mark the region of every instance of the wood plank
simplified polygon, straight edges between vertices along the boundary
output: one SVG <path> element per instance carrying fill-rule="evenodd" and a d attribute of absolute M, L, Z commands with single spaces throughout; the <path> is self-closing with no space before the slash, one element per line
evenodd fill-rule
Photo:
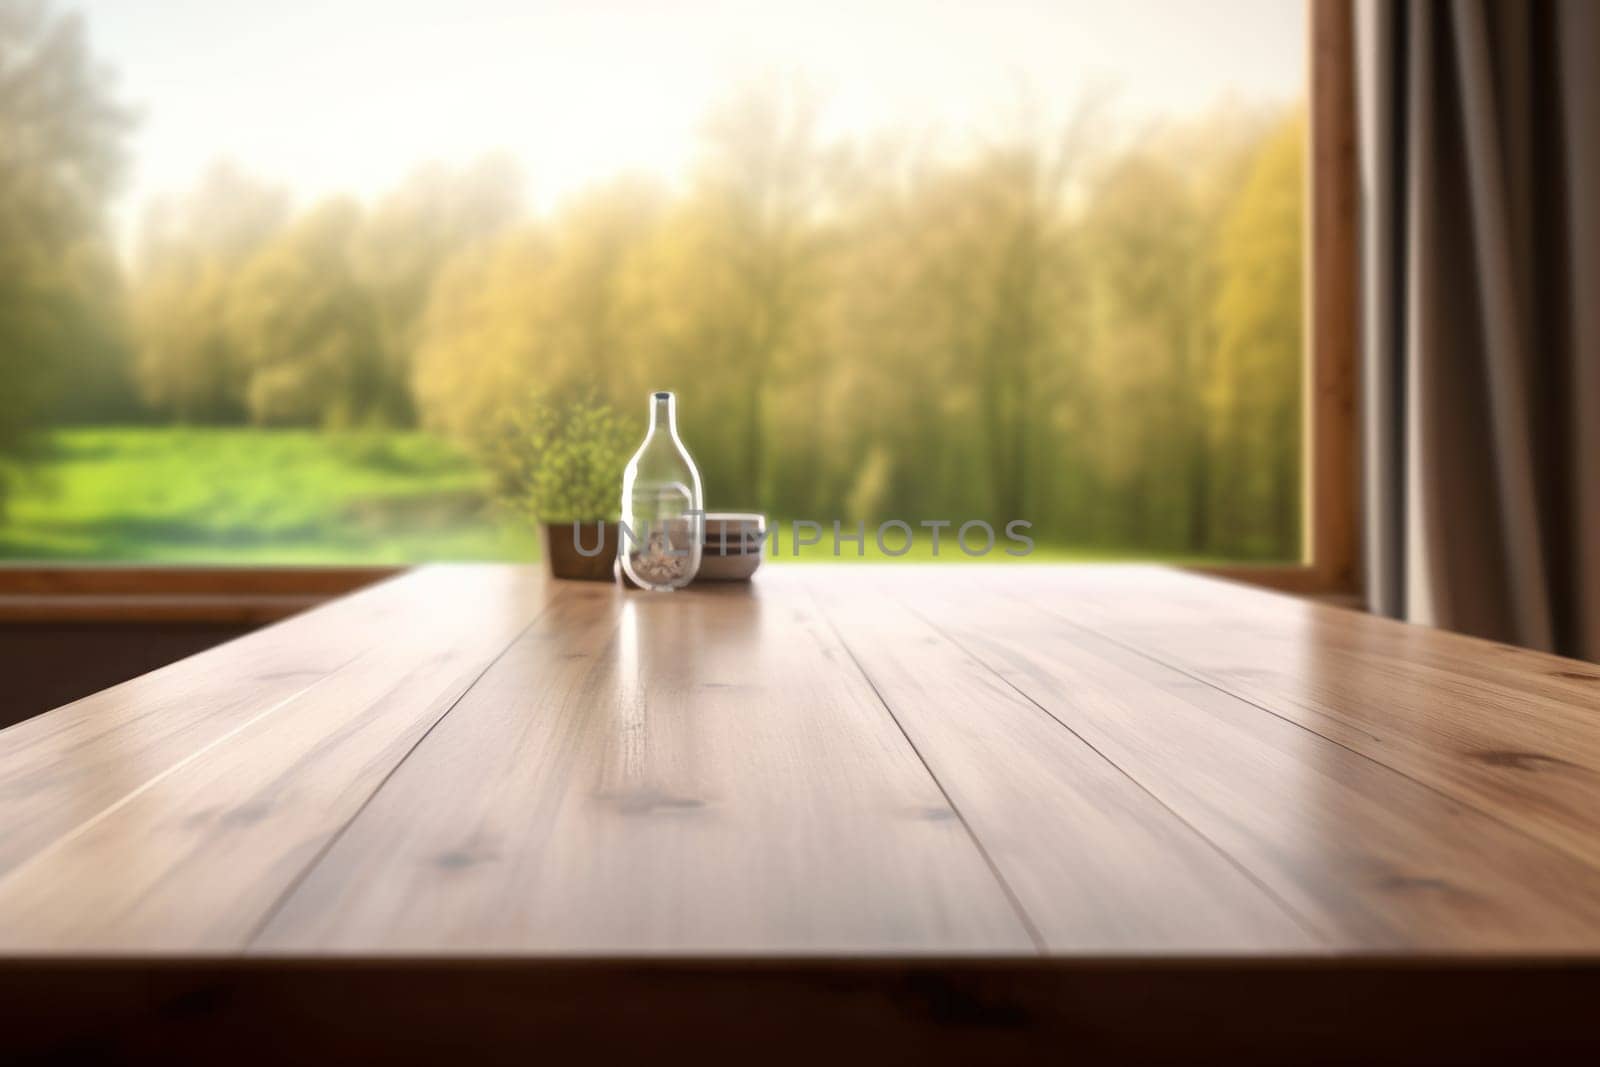
<path fill-rule="evenodd" d="M 473 679 L 538 611 L 548 587 L 532 570 L 431 568 L 0 732 L 0 945 L 14 950 L 224 952 L 252 943 L 264 953 L 783 953 L 1272 952 L 1319 944 L 1338 951 L 1581 954 L 1600 946 L 1600 864 L 1595 863 L 1600 668 L 1150 568 L 851 568 L 772 569 L 753 586 L 693 589 L 663 597 L 571 584 L 474 686 Z M 1317 940 L 1298 942 L 1284 908 Z"/>
<path fill-rule="evenodd" d="M 0 824 L 8 828 L 0 838 L 0 874 L 54 840 L 94 816 L 201 748 L 296 695 L 383 640 L 392 627 L 403 626 L 448 592 L 456 580 L 453 568 L 426 568 L 342 599 L 303 616 L 274 625 L 0 731 Z"/>
<path fill-rule="evenodd" d="M 1600 866 L 1600 667 L 1546 654 L 1153 570 L 1114 574 L 1062 571 L 1048 575 L 1049 602 L 1097 631 L 1282 716 L 1588 862 Z M 1013 594 L 1033 597 L 1038 587 Z"/>
<path fill-rule="evenodd" d="M 255 944 L 263 952 L 403 953 L 1029 953 L 1035 950 L 1023 921 L 922 764 L 810 603 L 778 586 L 756 583 L 649 595 L 612 590 L 563 600 L 508 652 L 424 741 L 284 903 Z"/>
<path fill-rule="evenodd" d="M 0 877 L 0 947 L 10 951 L 217 951 L 240 948 L 277 900 L 421 738 L 543 608 L 548 583 L 527 569 L 450 568 L 445 586 L 424 575 L 410 579 L 401 617 L 393 627 L 374 627 L 374 647 L 209 742 L 193 736 L 184 757 Z M 295 627 L 305 656 L 320 627 Z M 228 704 L 228 722 L 237 716 L 238 704 Z"/>
<path fill-rule="evenodd" d="M 45 595 L 0 595 L 0 623 L 201 622 L 259 625 L 276 622 L 318 607 L 329 599 L 323 595 L 244 595 L 174 596 L 49 594 Z"/>
<path fill-rule="evenodd" d="M 0 565 L 0 622 L 88 622 L 105 621 L 274 623 L 402 572 L 398 567 L 237 567 L 46 565 Z"/>
<path fill-rule="evenodd" d="M 907 576 L 896 581 L 896 594 L 940 620 L 941 628 L 1099 750 L 1252 873 L 1335 946 L 1349 950 L 1574 953 L 1600 949 L 1600 872 L 1373 760 L 1221 690 L 1067 621 L 1079 607 L 1065 584 L 1012 597 L 1022 580 L 992 571 L 980 578 L 944 581 L 930 591 Z M 1050 611 L 1037 605 L 1047 594 L 1055 600 Z"/>
<path fill-rule="evenodd" d="M 1358 236 L 1360 225 L 1354 17 L 1351 0 L 1313 0 L 1310 13 L 1310 84 L 1309 207 L 1306 224 L 1309 240 L 1309 267 L 1305 278 L 1307 321 L 1306 451 L 1303 466 L 1307 480 L 1308 549 L 1311 565 L 1323 582 L 1319 592 L 1357 593 L 1359 589 L 1360 523 L 1358 395 L 1358 357 L 1360 322 Z"/>
<path fill-rule="evenodd" d="M 400 567 L 282 567 L 262 566 L 234 567 L 197 566 L 83 565 L 42 565 L 8 564 L 0 567 L 0 594 L 54 596 L 329 596 L 346 594 L 402 573 Z"/>
<path fill-rule="evenodd" d="M 880 579 L 846 572 L 774 571 L 765 582 L 808 586 L 849 650 L 974 833 L 1052 951 L 1101 952 L 1308 951 L 1317 943 L 1284 907 L 1199 834 L 1085 742 L 934 628 L 887 595 Z"/>
<path fill-rule="evenodd" d="M 210 1064 L 246 1061 L 433 1064 L 470 1057 L 473 1064 L 652 1062 L 666 1050 L 692 1050 L 697 1062 L 813 1067 L 846 1058 L 901 1066 L 1038 1064 L 1052 1054 L 1069 1063 L 1191 1065 L 1593 1063 L 1600 1054 L 1593 1004 L 1600 998 L 1600 967 L 1592 962 L 1499 960 L 1034 958 L 794 959 L 462 959 L 436 956 L 358 960 L 294 959 L 17 961 L 0 970 L 7 1057 L 11 1062 L 76 1064 L 92 1058 L 116 1063 Z"/>

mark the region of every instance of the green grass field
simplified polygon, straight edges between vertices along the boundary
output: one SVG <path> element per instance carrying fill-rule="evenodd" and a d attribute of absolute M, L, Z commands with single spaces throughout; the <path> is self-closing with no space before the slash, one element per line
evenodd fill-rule
<path fill-rule="evenodd" d="M 0 558 L 205 563 L 400 563 L 416 561 L 528 558 L 536 554 L 536 541 L 525 523 L 510 522 L 490 501 L 486 476 L 458 451 L 430 434 L 407 432 L 329 434 L 320 431 L 151 427 L 77 429 L 54 432 L 37 458 L 17 472 L 0 526 Z"/>
<path fill-rule="evenodd" d="M 525 518 L 509 515 L 490 498 L 488 478 L 465 454 L 437 437 L 421 432 L 348 432 L 230 428 L 119 427 L 59 430 L 48 437 L 38 455 L 15 472 L 0 523 L 0 560 L 248 564 L 394 564 L 439 560 L 528 560 L 538 558 L 537 534 Z M 830 527 L 819 544 L 804 548 L 797 561 L 929 562 L 934 559 L 926 531 L 919 530 L 910 552 L 895 558 L 879 553 L 869 524 L 863 557 L 848 543 L 835 558 Z M 1027 558 L 1008 557 L 1003 536 L 984 562 L 1026 562 L 1129 558 L 1126 552 L 1067 549 L 1040 544 Z M 938 562 L 966 562 L 950 528 L 943 531 Z M 792 526 L 782 523 L 782 543 L 772 562 L 795 562 Z M 888 537 L 891 549 L 902 543 L 896 532 Z"/>

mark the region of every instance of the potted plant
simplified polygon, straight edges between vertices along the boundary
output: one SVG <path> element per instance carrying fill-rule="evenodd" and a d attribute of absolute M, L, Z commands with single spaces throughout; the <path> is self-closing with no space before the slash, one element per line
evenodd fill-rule
<path fill-rule="evenodd" d="M 617 549 L 621 475 L 637 435 L 611 407 L 589 395 L 566 401 L 547 396 L 536 396 L 518 415 L 502 438 L 500 463 L 502 490 L 516 507 L 539 523 L 543 554 L 553 577 L 566 579 L 611 580 Z"/>

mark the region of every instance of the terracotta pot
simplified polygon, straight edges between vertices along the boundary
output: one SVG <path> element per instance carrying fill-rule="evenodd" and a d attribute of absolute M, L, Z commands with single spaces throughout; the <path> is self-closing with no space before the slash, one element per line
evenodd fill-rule
<path fill-rule="evenodd" d="M 596 531 L 597 521 L 578 523 L 577 546 L 574 542 L 574 522 L 540 523 L 542 551 L 552 576 L 561 579 L 590 580 L 611 580 L 613 563 L 617 555 L 618 525 L 608 520 L 602 524 L 603 536 Z M 576 549 L 580 544 L 586 552 L 594 550 L 597 536 L 601 543 L 597 554 L 585 556 Z"/>

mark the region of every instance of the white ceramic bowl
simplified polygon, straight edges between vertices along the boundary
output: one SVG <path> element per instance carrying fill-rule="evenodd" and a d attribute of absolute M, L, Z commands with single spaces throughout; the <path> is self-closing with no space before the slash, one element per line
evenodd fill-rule
<path fill-rule="evenodd" d="M 705 538 L 702 548 L 701 565 L 695 581 L 737 581 L 750 579 L 759 567 L 764 550 L 766 524 L 764 515 L 753 513 L 707 513 L 705 519 Z"/>

